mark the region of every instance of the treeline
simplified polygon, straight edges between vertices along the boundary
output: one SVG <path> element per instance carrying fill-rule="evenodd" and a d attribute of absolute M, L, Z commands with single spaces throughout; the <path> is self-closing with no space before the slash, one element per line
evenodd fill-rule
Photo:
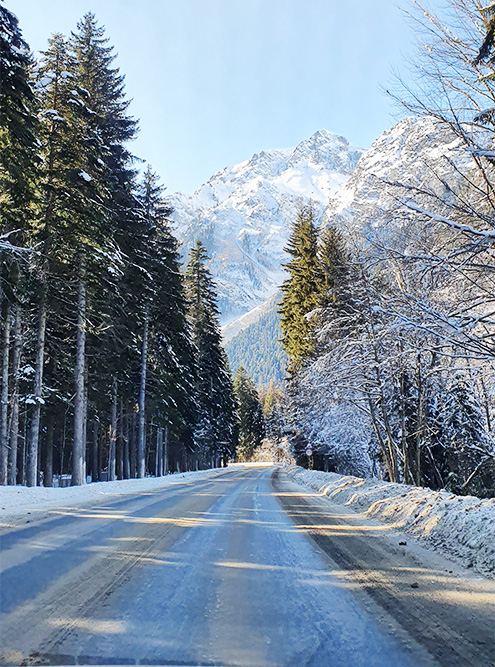
<path fill-rule="evenodd" d="M 381 476 L 389 480 L 483 496 L 495 496 L 495 448 L 493 435 L 495 371 L 494 271 L 493 242 L 495 235 L 495 74 L 493 6 L 481 11 L 479 3 L 464 0 L 450 3 L 452 12 L 446 19 L 421 12 L 415 17 L 425 29 L 421 36 L 427 46 L 418 62 L 418 88 L 401 97 L 410 112 L 431 118 L 439 132 L 431 155 L 446 155 L 438 168 L 426 165 L 427 178 L 419 181 L 412 165 L 402 182 L 379 181 L 382 199 L 390 206 L 386 226 L 379 227 L 381 220 L 368 219 L 365 206 L 361 210 L 361 229 L 373 229 L 373 237 L 365 237 L 355 225 L 353 233 L 330 226 L 319 236 L 310 211 L 302 211 L 288 244 L 290 277 L 284 285 L 281 310 L 284 347 L 290 357 L 286 412 L 293 447 L 299 462 L 347 474 Z M 308 443 L 314 451 L 310 458 L 305 453 Z"/>
<path fill-rule="evenodd" d="M 72 474 L 72 484 L 83 484 L 89 474 L 93 480 L 135 477 L 219 465 L 234 454 L 238 431 L 232 381 L 221 342 L 214 284 L 206 266 L 207 256 L 200 243 L 192 250 L 186 275 L 182 274 L 176 242 L 169 225 L 170 211 L 164 203 L 162 185 L 149 166 L 142 176 L 127 145 L 137 135 L 137 121 L 129 116 L 123 76 L 114 64 L 115 55 L 93 13 L 86 14 L 69 38 L 55 33 L 37 63 L 33 60 L 14 15 L 0 4 L 0 282 L 1 338 L 0 484 L 53 485 L 53 474 Z"/>

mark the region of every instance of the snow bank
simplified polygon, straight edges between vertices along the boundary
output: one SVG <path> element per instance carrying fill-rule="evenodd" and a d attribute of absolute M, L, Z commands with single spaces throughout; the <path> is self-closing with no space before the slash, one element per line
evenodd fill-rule
<path fill-rule="evenodd" d="M 307 470 L 294 466 L 288 466 L 285 470 L 293 480 L 314 490 L 336 503 L 345 505 L 387 524 L 421 541 L 444 555 L 459 561 L 465 567 L 471 567 L 489 577 L 495 578 L 495 499 L 481 499 L 470 496 L 458 496 L 448 492 L 381 481 Z"/>
<path fill-rule="evenodd" d="M 227 472 L 230 468 L 223 468 L 184 473 L 176 473 L 165 477 L 124 480 L 109 482 L 98 482 L 76 487 L 56 488 L 13 486 L 0 486 L 0 526 L 12 525 L 16 518 L 25 517 L 30 513 L 32 519 L 40 518 L 41 514 L 51 509 L 65 507 L 71 507 L 110 501 L 115 497 L 147 491 L 160 490 L 174 485 L 199 481 L 220 475 Z"/>

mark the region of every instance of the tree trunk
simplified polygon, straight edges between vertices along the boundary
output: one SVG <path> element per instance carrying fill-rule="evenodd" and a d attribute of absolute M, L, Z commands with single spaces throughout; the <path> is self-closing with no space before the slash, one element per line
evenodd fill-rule
<path fill-rule="evenodd" d="M 99 469 L 98 448 L 98 444 L 99 426 L 96 418 L 93 424 L 93 430 L 92 453 L 92 458 L 91 462 L 92 468 L 92 482 L 96 482 L 99 481 Z"/>
<path fill-rule="evenodd" d="M 118 480 L 124 479 L 123 462 L 124 438 L 124 434 L 123 403 L 121 398 L 119 403 L 119 407 L 117 419 L 117 429 L 116 452 L 116 475 Z"/>
<path fill-rule="evenodd" d="M 0 484 L 4 485 L 7 481 L 8 444 L 8 411 L 9 389 L 9 362 L 10 344 L 11 322 L 11 304 L 5 298 L 2 310 L 3 327 L 2 348 L 1 354 L 2 362 L 1 400 L 0 419 Z"/>
<path fill-rule="evenodd" d="M 111 417 L 109 435 L 109 450 L 108 473 L 108 480 L 113 482 L 116 478 L 116 451 L 117 429 L 117 399 L 118 401 L 117 384 L 115 377 L 112 383 L 112 394 Z"/>
<path fill-rule="evenodd" d="M 7 483 L 10 485 L 16 485 L 17 467 L 17 451 L 19 436 L 19 374 L 22 350 L 21 325 L 22 317 L 20 305 L 16 304 L 14 307 L 14 338 L 12 364 L 12 371 L 13 381 L 11 399 L 11 407 L 9 437 L 8 465 L 7 472 Z"/>
<path fill-rule="evenodd" d="M 22 413 L 22 430 L 22 436 L 19 440 L 17 458 L 17 472 L 16 483 L 19 485 L 25 485 L 25 469 L 26 457 L 25 450 L 26 452 L 27 430 L 27 409 L 25 408 Z"/>
<path fill-rule="evenodd" d="M 84 259 L 81 258 L 79 267 L 78 290 L 78 313 L 76 343 L 75 378 L 74 423 L 73 457 L 72 464 L 72 485 L 81 485 L 85 483 L 85 477 L 83 469 L 84 454 L 83 450 L 85 446 L 84 439 L 84 426 L 85 416 L 84 412 L 85 400 L 85 354 L 86 332 L 86 273 Z"/>
<path fill-rule="evenodd" d="M 43 284 L 41 294 L 36 351 L 35 371 L 33 391 L 33 397 L 34 403 L 32 408 L 31 417 L 28 434 L 28 439 L 26 451 L 27 456 L 26 467 L 26 482 L 27 486 L 36 486 L 38 479 L 38 464 L 39 438 L 41 414 L 41 409 L 43 401 L 42 396 L 45 341 L 47 312 L 46 297 L 46 284 Z"/>
<path fill-rule="evenodd" d="M 133 411 L 131 423 L 130 438 L 130 475 L 133 480 L 136 476 L 136 413 Z"/>
<path fill-rule="evenodd" d="M 164 431 L 163 443 L 162 466 L 162 475 L 168 475 L 168 426 L 165 426 Z"/>
<path fill-rule="evenodd" d="M 143 478 L 145 475 L 145 444 L 146 440 L 145 429 L 145 410 L 146 388 L 147 358 L 148 337 L 149 317 L 149 311 L 146 309 L 143 331 L 141 358 L 141 376 L 139 398 L 138 407 L 139 411 L 138 434 L 138 478 Z"/>
<path fill-rule="evenodd" d="M 53 487 L 53 455 L 54 433 L 54 416 L 51 412 L 48 418 L 44 452 L 43 479 L 43 485 L 46 487 Z"/>
<path fill-rule="evenodd" d="M 125 420 L 125 428 L 123 440 L 123 475 L 124 479 L 130 479 L 130 459 L 129 455 L 130 437 L 130 416 L 126 413 Z"/>
<path fill-rule="evenodd" d="M 162 454 L 161 450 L 162 444 L 162 429 L 159 427 L 157 427 L 156 439 L 155 462 L 155 476 L 160 478 L 161 474 L 161 466 Z"/>
<path fill-rule="evenodd" d="M 87 365 L 85 362 L 84 383 L 84 395 L 83 418 L 83 441 L 82 458 L 83 456 L 82 465 L 83 475 L 85 484 L 87 480 L 87 425 L 88 395 L 88 372 Z"/>

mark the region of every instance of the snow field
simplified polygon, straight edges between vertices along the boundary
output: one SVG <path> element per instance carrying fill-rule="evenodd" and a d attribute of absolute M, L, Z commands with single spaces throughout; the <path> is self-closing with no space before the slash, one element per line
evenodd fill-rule
<path fill-rule="evenodd" d="M 338 504 L 345 505 L 376 520 L 389 524 L 394 528 L 409 535 L 446 556 L 458 561 L 463 567 L 472 568 L 486 576 L 495 578 L 495 499 L 482 499 L 471 496 L 458 496 L 448 492 L 382 481 L 308 470 L 295 466 L 288 466 L 284 469 L 294 481 L 308 487 Z"/>

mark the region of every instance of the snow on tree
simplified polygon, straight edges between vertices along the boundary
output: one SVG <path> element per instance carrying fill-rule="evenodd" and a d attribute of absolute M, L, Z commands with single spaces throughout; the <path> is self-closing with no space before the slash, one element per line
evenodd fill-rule
<path fill-rule="evenodd" d="M 225 354 L 222 347 L 216 291 L 211 275 L 206 265 L 208 257 L 205 247 L 199 240 L 191 250 L 186 272 L 186 286 L 189 308 L 188 315 L 195 352 L 197 419 L 194 436 L 199 455 L 203 463 L 210 461 L 218 462 L 220 458 L 225 461 L 234 453 L 237 436 L 237 420 L 234 401 L 232 379 Z"/>
<path fill-rule="evenodd" d="M 236 400 L 239 419 L 239 441 L 237 449 L 237 456 L 240 461 L 249 461 L 253 458 L 255 451 L 261 444 L 264 434 L 264 423 L 263 412 L 258 393 L 254 384 L 247 374 L 244 368 L 240 366 L 237 371 L 234 378 L 234 393 Z"/>

